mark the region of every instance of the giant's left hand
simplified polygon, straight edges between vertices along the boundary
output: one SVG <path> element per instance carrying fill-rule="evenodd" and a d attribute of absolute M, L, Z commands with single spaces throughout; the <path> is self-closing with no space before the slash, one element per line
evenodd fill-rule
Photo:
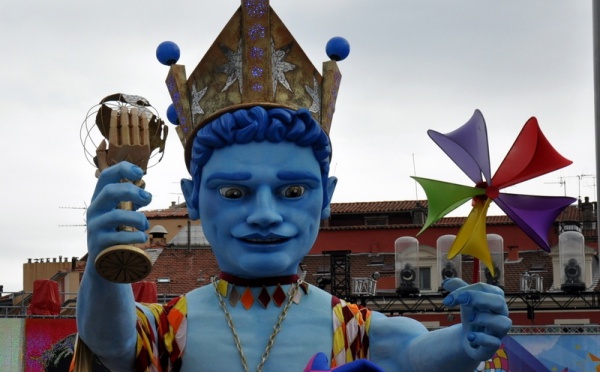
<path fill-rule="evenodd" d="M 444 281 L 443 288 L 450 292 L 443 302 L 445 306 L 450 307 L 460 305 L 462 324 L 461 342 L 466 353 L 473 359 L 482 361 L 490 359 L 501 345 L 501 340 L 511 328 L 512 322 L 508 315 L 508 310 L 503 291 L 498 287 L 482 283 L 468 285 L 460 279 L 455 278 Z"/>

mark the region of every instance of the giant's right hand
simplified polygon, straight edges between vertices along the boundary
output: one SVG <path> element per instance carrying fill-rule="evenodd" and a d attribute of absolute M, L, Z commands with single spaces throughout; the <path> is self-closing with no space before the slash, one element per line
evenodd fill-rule
<path fill-rule="evenodd" d="M 122 162 L 101 171 L 87 214 L 88 261 L 79 291 L 77 302 L 77 325 L 79 336 L 110 370 L 115 372 L 132 371 L 135 359 L 137 338 L 136 329 L 136 314 L 134 298 L 130 285 L 113 283 L 103 278 L 96 272 L 94 262 L 101 251 L 114 245 L 123 244 L 144 243 L 147 238 L 144 232 L 148 227 L 148 222 L 144 214 L 135 210 L 150 203 L 152 195 L 130 182 L 120 182 L 124 179 L 136 181 L 142 178 L 144 172 L 138 167 L 128 162 Z M 133 205 L 132 211 L 117 209 L 120 201 L 131 201 Z M 135 231 L 119 231 L 119 226 L 133 226 Z"/>
<path fill-rule="evenodd" d="M 142 178 L 143 172 L 141 168 L 127 162 L 122 162 L 105 169 L 100 173 L 91 203 L 87 210 L 87 226 L 88 262 L 93 262 L 99 253 L 106 248 L 119 244 L 126 244 L 143 243 L 147 241 L 147 236 L 145 232 L 149 226 L 148 221 L 144 214 L 136 211 L 138 209 L 149 204 L 152 198 L 151 194 L 130 182 L 122 182 L 122 180 L 137 181 Z M 118 209 L 118 204 L 123 201 L 129 201 L 133 203 L 132 211 Z M 135 231 L 119 231 L 119 226 L 129 226 L 134 227 Z"/>

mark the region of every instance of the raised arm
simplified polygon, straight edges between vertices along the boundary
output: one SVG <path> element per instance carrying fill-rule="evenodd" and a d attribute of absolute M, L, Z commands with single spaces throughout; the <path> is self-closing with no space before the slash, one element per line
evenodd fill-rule
<path fill-rule="evenodd" d="M 88 258 L 77 301 L 77 324 L 79 336 L 92 351 L 99 356 L 105 365 L 114 371 L 129 371 L 133 369 L 136 347 L 136 311 L 131 285 L 112 283 L 99 276 L 94 267 L 94 261 L 101 251 L 114 245 L 123 244 L 144 243 L 147 239 L 145 232 L 149 226 L 145 216 L 135 210 L 150 203 L 152 195 L 129 182 L 120 182 L 124 179 L 135 181 L 141 179 L 143 171 L 138 167 L 125 161 L 101 171 L 87 214 L 87 232 Z M 132 201 L 134 211 L 116 209 L 120 201 Z M 133 226 L 137 231 L 118 231 L 118 226 Z"/>
<path fill-rule="evenodd" d="M 451 292 L 443 302 L 447 307 L 461 306 L 461 324 L 430 332 L 418 322 L 404 317 L 387 318 L 381 314 L 375 314 L 371 322 L 370 340 L 371 344 L 371 359 L 386 370 L 396 370 L 405 372 L 430 371 L 456 371 L 473 372 L 480 362 L 491 358 L 501 344 L 501 339 L 509 330 L 512 324 L 502 290 L 497 287 L 481 283 L 467 286 L 461 279 L 452 279 L 444 282 L 444 288 Z"/>

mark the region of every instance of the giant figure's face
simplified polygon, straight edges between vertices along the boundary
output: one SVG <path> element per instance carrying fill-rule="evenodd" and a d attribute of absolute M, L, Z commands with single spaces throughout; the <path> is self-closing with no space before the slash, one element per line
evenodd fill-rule
<path fill-rule="evenodd" d="M 310 147 L 301 147 L 293 143 L 252 142 L 248 144 L 237 144 L 216 150 L 203 168 L 199 194 L 199 211 L 204 233 L 212 246 L 221 270 L 241 277 L 252 278 L 296 274 L 299 263 L 312 247 L 317 235 L 323 207 L 323 188 L 319 166 Z"/>

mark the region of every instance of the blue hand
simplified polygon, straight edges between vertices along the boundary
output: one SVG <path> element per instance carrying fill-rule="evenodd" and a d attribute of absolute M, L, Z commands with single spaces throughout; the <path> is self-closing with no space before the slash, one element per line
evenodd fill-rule
<path fill-rule="evenodd" d="M 148 238 L 144 232 L 148 227 L 148 221 L 143 214 L 135 211 L 141 207 L 149 204 L 152 198 L 151 194 L 129 182 L 120 182 L 124 179 L 135 181 L 140 180 L 144 173 L 139 167 L 127 162 L 122 162 L 104 170 L 100 174 L 92 200 L 87 212 L 87 229 L 89 258 L 93 259 L 105 248 L 118 244 L 144 243 Z M 122 201 L 132 201 L 134 211 L 117 209 L 118 204 Z M 131 226 L 138 230 L 133 232 L 117 231 L 119 226 Z"/>
<path fill-rule="evenodd" d="M 504 296 L 504 292 L 498 287 L 482 283 L 468 285 L 460 279 L 455 278 L 444 281 L 443 286 L 450 293 L 444 300 L 444 305 L 450 307 L 460 305 L 462 325 L 462 334 L 461 341 L 466 353 L 472 358 L 478 360 L 486 360 L 492 357 L 501 344 L 501 340 L 511 328 L 512 322 L 508 315 L 508 309 Z"/>

